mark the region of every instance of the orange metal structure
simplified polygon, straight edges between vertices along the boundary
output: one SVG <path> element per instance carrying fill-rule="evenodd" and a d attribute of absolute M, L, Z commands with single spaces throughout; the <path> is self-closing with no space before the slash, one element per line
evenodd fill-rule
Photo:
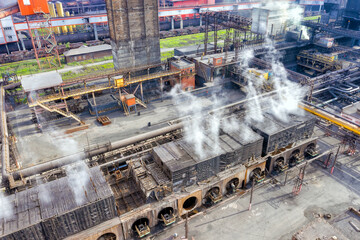
<path fill-rule="evenodd" d="M 49 13 L 48 0 L 18 0 L 19 10 L 20 8 L 21 15 L 26 16 L 42 13 L 46 13 L 47 14 Z"/>
<path fill-rule="evenodd" d="M 213 58 L 213 64 L 214 66 L 218 66 L 223 64 L 223 58 L 221 57 L 217 57 L 219 58 Z"/>
<path fill-rule="evenodd" d="M 132 94 L 127 95 L 125 97 L 126 101 L 126 105 L 128 106 L 132 106 L 136 105 L 136 103 L 135 96 Z"/>
<path fill-rule="evenodd" d="M 170 67 L 171 70 L 174 71 L 180 71 L 181 73 L 181 86 L 182 90 L 187 91 L 193 90 L 195 87 L 195 64 L 184 59 L 182 59 L 180 60 L 171 62 Z"/>

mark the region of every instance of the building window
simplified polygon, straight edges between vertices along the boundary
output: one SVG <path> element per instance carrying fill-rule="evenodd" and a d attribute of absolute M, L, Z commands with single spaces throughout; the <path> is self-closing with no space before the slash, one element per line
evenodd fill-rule
<path fill-rule="evenodd" d="M 31 5 L 30 0 L 23 0 L 23 4 L 27 6 L 30 6 Z"/>

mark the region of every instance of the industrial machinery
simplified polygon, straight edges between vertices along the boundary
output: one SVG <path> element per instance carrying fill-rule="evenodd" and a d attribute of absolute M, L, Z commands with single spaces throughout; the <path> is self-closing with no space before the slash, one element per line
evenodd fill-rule
<path fill-rule="evenodd" d="M 337 55 L 333 55 L 325 54 L 320 53 L 315 50 L 302 50 L 297 56 L 297 64 L 307 69 L 311 69 L 319 73 L 323 74 L 332 71 L 334 71 L 342 69 L 342 65 L 340 61 L 338 61 Z"/>

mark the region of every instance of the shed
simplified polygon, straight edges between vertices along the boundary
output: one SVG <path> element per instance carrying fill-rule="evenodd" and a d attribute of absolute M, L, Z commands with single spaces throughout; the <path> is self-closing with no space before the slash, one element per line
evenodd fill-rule
<path fill-rule="evenodd" d="M 102 44 L 104 45 L 90 46 L 82 46 L 76 49 L 72 49 L 64 53 L 66 63 L 69 63 L 77 61 L 82 61 L 92 59 L 101 58 L 107 56 L 111 56 L 112 54 L 112 48 L 111 46 L 107 44 Z"/>

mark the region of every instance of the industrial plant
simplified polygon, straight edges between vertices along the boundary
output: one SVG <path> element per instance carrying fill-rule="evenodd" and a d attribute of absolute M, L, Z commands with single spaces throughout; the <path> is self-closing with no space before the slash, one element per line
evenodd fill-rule
<path fill-rule="evenodd" d="M 0 2 L 0 88 L 1 127 L 0 240 L 56 240 L 65 239 L 106 240 L 153 239 L 163 240 L 180 239 L 288 239 L 297 240 L 320 239 L 360 239 L 360 7 L 359 0 L 76 0 L 10 0 Z"/>

